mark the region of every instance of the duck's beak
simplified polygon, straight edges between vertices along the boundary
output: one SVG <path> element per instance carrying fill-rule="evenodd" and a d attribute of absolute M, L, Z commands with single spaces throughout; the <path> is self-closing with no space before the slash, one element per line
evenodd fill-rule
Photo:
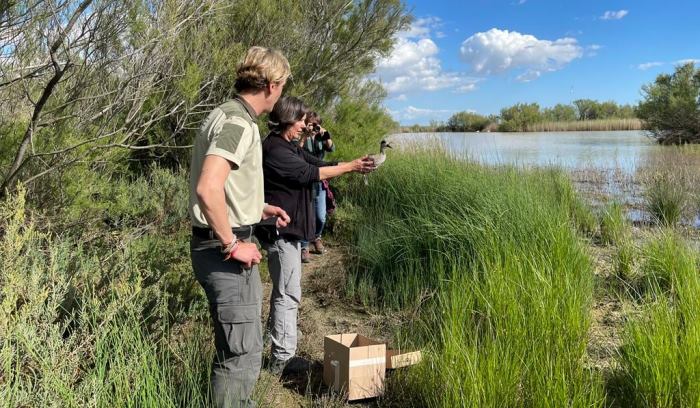
<path fill-rule="evenodd" d="M 385 146 L 385 147 L 392 148 L 392 146 L 391 145 L 387 143 Z"/>

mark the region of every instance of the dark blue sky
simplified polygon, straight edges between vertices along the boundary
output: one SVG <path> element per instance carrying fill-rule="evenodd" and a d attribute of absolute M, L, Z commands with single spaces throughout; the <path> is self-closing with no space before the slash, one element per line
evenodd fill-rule
<path fill-rule="evenodd" d="M 675 64 L 687 60 L 700 60 L 700 0 L 645 1 L 555 1 L 551 0 L 465 1 L 437 1 L 409 0 L 408 5 L 416 19 L 410 30 L 401 34 L 393 54 L 379 65 L 377 75 L 390 93 L 384 105 L 401 124 L 426 123 L 432 120 L 445 120 L 455 112 L 469 110 L 484 114 L 498 113 L 501 108 L 520 102 L 537 102 L 543 107 L 583 98 L 615 101 L 621 103 L 636 103 L 640 98 L 641 85 L 651 82 L 660 72 L 672 72 Z"/>

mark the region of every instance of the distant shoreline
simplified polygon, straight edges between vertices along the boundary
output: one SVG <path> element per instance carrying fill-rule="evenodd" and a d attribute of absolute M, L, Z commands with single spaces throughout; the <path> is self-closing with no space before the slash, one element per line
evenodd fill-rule
<path fill-rule="evenodd" d="M 628 118 L 626 119 L 608 119 L 576 121 L 546 122 L 542 122 L 530 124 L 524 124 L 522 128 L 513 130 L 498 129 L 499 125 L 495 123 L 491 123 L 480 129 L 451 129 L 444 125 L 434 126 L 422 126 L 418 125 L 408 126 L 401 126 L 396 133 L 492 133 L 496 132 L 501 133 L 549 132 L 613 131 L 626 131 L 645 130 L 642 121 L 636 118 Z"/>

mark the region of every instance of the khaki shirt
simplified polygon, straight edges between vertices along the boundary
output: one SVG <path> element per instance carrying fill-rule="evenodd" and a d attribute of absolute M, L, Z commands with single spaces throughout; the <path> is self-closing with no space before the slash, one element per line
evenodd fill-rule
<path fill-rule="evenodd" d="M 238 97 L 221 105 L 213 110 L 203 122 L 195 139 L 191 163 L 189 211 L 192 225 L 205 228 L 209 226 L 202 212 L 196 192 L 196 188 L 206 155 L 214 155 L 222 157 L 233 164 L 225 183 L 225 195 L 228 219 L 232 227 L 237 227 L 253 224 L 260 221 L 264 205 L 264 187 L 262 165 L 262 145 L 255 111 L 242 99 Z"/>

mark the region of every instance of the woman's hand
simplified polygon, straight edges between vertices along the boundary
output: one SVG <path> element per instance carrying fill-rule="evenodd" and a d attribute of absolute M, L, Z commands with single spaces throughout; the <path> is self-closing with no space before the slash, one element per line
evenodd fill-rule
<path fill-rule="evenodd" d="M 265 205 L 263 209 L 262 219 L 266 219 L 274 216 L 278 217 L 277 220 L 276 225 L 277 229 L 286 227 L 291 221 L 291 220 L 287 213 L 281 208 L 277 206 Z"/>
<path fill-rule="evenodd" d="M 374 171 L 376 167 L 373 160 L 367 156 L 362 157 L 354 160 L 350 162 L 353 172 L 357 172 L 365 174 Z"/>

